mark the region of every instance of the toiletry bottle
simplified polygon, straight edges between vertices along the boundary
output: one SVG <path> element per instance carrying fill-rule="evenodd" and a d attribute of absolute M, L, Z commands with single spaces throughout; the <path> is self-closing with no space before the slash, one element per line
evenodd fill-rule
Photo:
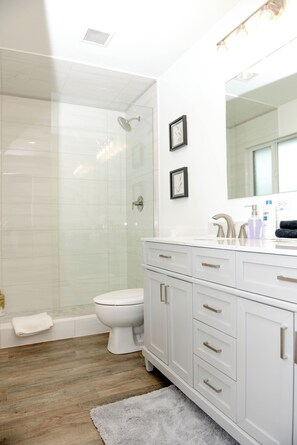
<path fill-rule="evenodd" d="M 261 218 L 258 215 L 257 209 L 257 205 L 246 206 L 248 207 L 252 207 L 252 213 L 248 221 L 248 238 L 253 239 L 257 239 L 261 238 L 261 234 L 262 224 Z"/>
<path fill-rule="evenodd" d="M 0 290 L 0 316 L 2 316 L 6 313 L 4 311 L 5 305 L 5 296 Z"/>
<path fill-rule="evenodd" d="M 263 238 L 268 239 L 274 239 L 275 237 L 276 223 L 276 214 L 274 205 L 272 204 L 272 200 L 266 200 L 263 210 Z"/>

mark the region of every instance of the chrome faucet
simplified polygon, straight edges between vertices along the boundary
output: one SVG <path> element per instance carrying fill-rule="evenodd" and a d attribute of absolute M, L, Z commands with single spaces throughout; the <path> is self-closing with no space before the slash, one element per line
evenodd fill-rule
<path fill-rule="evenodd" d="M 235 226 L 231 216 L 230 216 L 226 214 L 220 213 L 221 214 L 217 214 L 212 217 L 213 219 L 217 220 L 221 218 L 225 219 L 227 223 L 227 233 L 226 238 L 236 238 Z"/>

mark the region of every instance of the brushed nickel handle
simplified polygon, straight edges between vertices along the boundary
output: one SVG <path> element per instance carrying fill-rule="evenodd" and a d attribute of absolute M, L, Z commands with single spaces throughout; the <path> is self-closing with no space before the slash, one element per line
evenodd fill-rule
<path fill-rule="evenodd" d="M 163 299 L 163 292 L 165 285 L 166 284 L 161 283 L 160 286 L 160 301 L 163 303 L 165 303 L 165 299 Z"/>
<path fill-rule="evenodd" d="M 202 263 L 201 262 L 202 266 L 213 268 L 219 269 L 221 266 L 219 264 L 215 264 L 203 262 Z"/>
<path fill-rule="evenodd" d="M 278 280 L 283 281 L 295 283 L 297 283 L 297 278 L 293 278 L 284 276 L 282 275 L 278 275 L 277 278 Z"/>
<path fill-rule="evenodd" d="M 222 388 L 217 388 L 213 386 L 213 385 L 209 383 L 209 379 L 204 379 L 203 382 L 205 384 L 217 393 L 221 393 L 222 392 Z"/>
<path fill-rule="evenodd" d="M 288 357 L 285 353 L 285 331 L 289 328 L 286 326 L 284 326 L 280 328 L 280 357 L 283 361 L 284 360 L 288 359 Z"/>
<path fill-rule="evenodd" d="M 161 258 L 170 259 L 172 258 L 172 256 L 161 254 L 159 254 L 160 259 Z"/>
<path fill-rule="evenodd" d="M 167 290 L 169 287 L 169 285 L 165 285 L 165 304 L 169 304 L 168 299 Z"/>
<path fill-rule="evenodd" d="M 216 353 L 221 353 L 222 351 L 222 349 L 215 348 L 215 347 L 210 344 L 206 341 L 202 343 L 204 344 L 203 345 Z"/>
<path fill-rule="evenodd" d="M 209 304 L 203 304 L 203 307 L 207 309 L 216 313 L 220 313 L 223 311 L 220 309 L 218 309 L 208 305 Z"/>

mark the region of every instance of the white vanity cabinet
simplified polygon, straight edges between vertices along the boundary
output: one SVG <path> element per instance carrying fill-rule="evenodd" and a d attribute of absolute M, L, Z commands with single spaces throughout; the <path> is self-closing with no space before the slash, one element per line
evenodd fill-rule
<path fill-rule="evenodd" d="M 185 242 L 178 244 L 146 241 L 144 245 L 145 259 L 145 343 L 143 352 L 148 370 L 155 366 L 242 445 L 297 445 L 297 426 L 294 421 L 297 381 L 294 385 L 295 363 L 295 325 L 297 317 L 297 255 L 274 253 L 245 251 L 241 244 L 225 248 L 192 245 Z"/>
<path fill-rule="evenodd" d="M 170 369 L 186 382 L 191 385 L 193 380 L 192 351 L 192 284 L 179 278 L 179 280 L 167 274 L 149 270 L 145 270 L 145 343 L 149 351 L 170 367 Z M 164 246 L 159 249 L 155 246 L 149 246 L 148 255 L 154 250 L 154 254 L 149 261 L 154 263 L 155 259 L 158 263 L 163 260 L 167 263 L 167 267 L 175 269 L 180 266 L 183 270 L 187 271 L 188 251 L 182 252 L 174 247 L 173 249 L 167 248 L 164 254 Z M 177 267 L 175 255 L 178 256 L 179 265 Z"/>
<path fill-rule="evenodd" d="M 238 392 L 237 419 L 238 425 L 264 445 L 279 444 L 292 444 L 293 422 L 293 388 L 294 354 L 293 342 L 294 334 L 294 316 L 292 312 L 244 299 L 238 297 L 238 316 L 237 321 L 238 327 L 237 394 Z"/>

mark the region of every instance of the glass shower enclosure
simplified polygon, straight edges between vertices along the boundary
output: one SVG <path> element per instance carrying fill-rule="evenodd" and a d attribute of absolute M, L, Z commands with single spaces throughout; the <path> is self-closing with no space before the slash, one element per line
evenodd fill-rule
<path fill-rule="evenodd" d="M 94 313 L 92 298 L 101 293 L 124 288 L 142 287 L 141 252 L 141 237 L 154 235 L 153 151 L 153 109 L 155 98 L 155 80 L 137 76 L 15 51 L 1 50 L 0 106 L 1 176 L 0 288 L 5 295 L 5 314 L 0 320 L 6 321 L 12 316 L 46 311 L 55 317 Z M 119 125 L 119 116 L 130 121 L 130 131 Z M 131 203 L 143 196 L 144 205 L 142 211 Z"/>

